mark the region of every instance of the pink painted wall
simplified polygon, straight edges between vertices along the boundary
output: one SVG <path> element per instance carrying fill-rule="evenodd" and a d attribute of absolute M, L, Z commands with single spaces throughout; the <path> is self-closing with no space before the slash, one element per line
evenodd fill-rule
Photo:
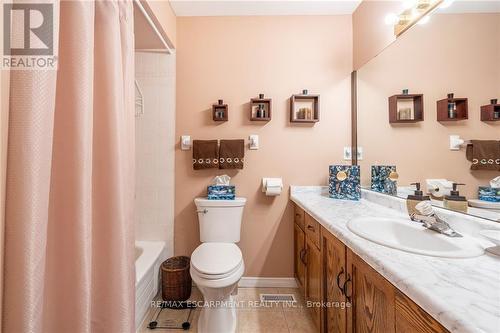
<path fill-rule="evenodd" d="M 370 185 L 370 164 L 396 164 L 400 176 L 399 185 L 405 185 L 417 181 L 423 182 L 427 178 L 446 178 L 467 184 L 463 193 L 470 197 L 477 197 L 477 186 L 486 184 L 500 173 L 493 171 L 469 171 L 470 162 L 466 160 L 464 151 L 449 151 L 449 135 L 457 134 L 466 139 L 500 139 L 500 123 L 486 123 L 480 121 L 480 106 L 489 103 L 490 98 L 499 98 L 500 76 L 500 44 L 500 14 L 442 14 L 433 16 L 427 25 L 413 27 L 382 53 L 358 70 L 358 144 L 364 148 L 364 160 L 360 161 L 364 185 Z M 388 96 L 400 93 L 402 88 L 408 88 L 411 93 L 423 93 L 425 121 L 411 125 L 390 125 L 388 121 Z M 436 119 L 436 101 L 445 98 L 448 92 L 454 92 L 456 97 L 469 97 L 469 119 L 461 122 L 438 123 Z"/>
<path fill-rule="evenodd" d="M 215 175 L 228 172 L 237 188 L 237 195 L 249 198 L 245 209 L 240 246 L 245 260 L 246 276 L 277 277 L 293 277 L 293 217 L 288 191 L 289 185 L 313 185 L 326 184 L 329 164 L 342 163 L 343 147 L 350 145 L 350 74 L 352 67 L 352 51 L 351 15 L 339 16 L 217 17 L 178 17 L 176 136 L 189 135 L 194 139 L 248 138 L 249 134 L 258 134 L 260 138 L 260 150 L 245 151 L 245 168 L 240 171 L 226 171 L 212 170 L 192 171 L 192 151 L 181 151 L 177 145 L 175 157 L 175 253 L 189 255 L 199 243 L 199 229 L 193 198 L 206 195 L 206 187 Z M 321 120 L 315 126 L 289 124 L 289 97 L 303 89 L 321 94 Z M 249 122 L 248 102 L 260 92 L 273 99 L 273 118 L 269 123 Z M 260 186 L 262 177 L 283 177 L 285 188 L 283 194 L 274 198 L 263 195 Z M 211 105 L 220 98 L 229 104 L 229 121 L 225 123 L 212 122 Z"/>
<path fill-rule="evenodd" d="M 363 0 L 353 14 L 352 20 L 353 22 L 353 65 L 354 69 L 358 69 L 367 62 L 378 54 L 385 48 L 396 40 L 393 26 L 385 24 L 384 19 L 389 12 L 398 13 L 402 10 L 401 1 L 393 1 Z"/>

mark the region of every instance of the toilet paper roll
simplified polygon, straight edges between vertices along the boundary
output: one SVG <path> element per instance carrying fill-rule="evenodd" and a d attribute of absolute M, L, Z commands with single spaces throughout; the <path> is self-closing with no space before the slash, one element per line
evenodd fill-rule
<path fill-rule="evenodd" d="M 277 196 L 281 194 L 282 188 L 280 187 L 267 187 L 265 192 L 267 196 Z"/>
<path fill-rule="evenodd" d="M 278 188 L 281 194 L 281 190 L 283 187 L 283 182 L 281 178 L 263 178 L 262 181 L 262 192 L 266 193 L 267 194 L 268 189 L 272 189 L 271 193 L 273 193 L 277 191 Z"/>
<path fill-rule="evenodd" d="M 450 194 L 450 192 L 452 189 L 452 182 L 445 179 L 428 179 L 426 180 L 428 192 L 434 196 L 435 197 L 440 198 Z"/>
<path fill-rule="evenodd" d="M 266 184 L 267 187 L 280 187 L 282 186 L 282 182 L 281 178 L 268 178 Z"/>

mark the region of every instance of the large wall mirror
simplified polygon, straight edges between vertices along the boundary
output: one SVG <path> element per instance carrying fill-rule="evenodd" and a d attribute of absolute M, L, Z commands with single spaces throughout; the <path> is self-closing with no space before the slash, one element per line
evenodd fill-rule
<path fill-rule="evenodd" d="M 419 183 L 424 195 L 432 196 L 432 204 L 500 222 L 500 188 L 495 189 L 494 178 L 500 175 L 500 6 L 482 1 L 483 7 L 477 5 L 452 7 L 436 10 L 426 24 L 414 26 L 403 34 L 382 52 L 357 70 L 357 144 L 362 150 L 362 159 L 358 160 L 362 173 L 362 187 L 405 198 L 415 190 L 413 183 Z M 466 197 L 466 206 L 453 190 L 453 182 L 466 185 L 458 185 L 459 197 Z"/>

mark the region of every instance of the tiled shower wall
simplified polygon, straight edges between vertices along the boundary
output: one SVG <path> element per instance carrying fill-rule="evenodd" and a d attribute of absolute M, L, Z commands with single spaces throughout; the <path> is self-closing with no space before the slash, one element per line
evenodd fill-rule
<path fill-rule="evenodd" d="M 167 242 L 167 256 L 173 256 L 174 191 L 174 160 L 175 138 L 175 55 L 136 52 L 135 63 L 136 79 L 143 94 L 144 113 L 136 117 L 136 240 L 162 240 Z"/>

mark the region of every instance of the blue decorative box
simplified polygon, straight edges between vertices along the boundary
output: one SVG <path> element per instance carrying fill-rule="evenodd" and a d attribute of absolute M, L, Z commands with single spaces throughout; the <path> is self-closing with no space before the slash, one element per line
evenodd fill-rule
<path fill-rule="evenodd" d="M 361 196 L 360 179 L 360 166 L 336 165 L 330 165 L 329 168 L 329 195 L 331 198 L 338 199 L 359 200 Z"/>
<path fill-rule="evenodd" d="M 384 193 L 395 196 L 397 195 L 397 181 L 391 179 L 391 174 L 397 178 L 396 166 L 377 165 L 371 167 L 371 189 L 377 192 Z"/>
<path fill-rule="evenodd" d="M 234 200 L 235 198 L 235 186 L 233 185 L 209 185 L 207 188 L 207 196 L 209 200 Z"/>
<path fill-rule="evenodd" d="M 491 202 L 500 202 L 500 188 L 494 188 L 486 186 L 479 186 L 478 191 L 478 196 L 479 200 Z"/>

